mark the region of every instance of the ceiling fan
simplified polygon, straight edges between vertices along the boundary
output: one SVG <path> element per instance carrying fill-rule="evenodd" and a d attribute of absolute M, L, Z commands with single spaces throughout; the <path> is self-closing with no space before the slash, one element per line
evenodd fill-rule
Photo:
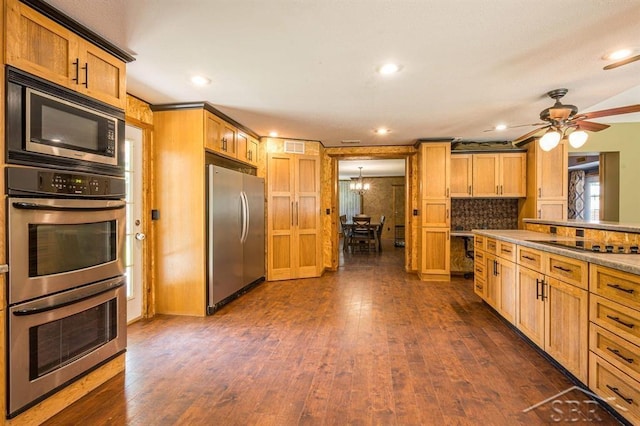
<path fill-rule="evenodd" d="M 595 132 L 607 129 L 609 125 L 585 120 L 609 116 L 640 112 L 640 104 L 578 114 L 578 108 L 573 105 L 560 103 L 560 99 L 567 94 L 568 89 L 561 88 L 547 92 L 548 97 L 555 100 L 554 105 L 541 111 L 540 116 L 542 122 L 531 124 L 533 126 L 543 125 L 542 126 L 515 139 L 513 143 L 518 143 L 536 135 L 546 129 L 546 131 L 539 141 L 541 148 L 546 151 L 553 149 L 563 137 L 568 136 L 570 145 L 576 148 L 583 146 L 589 136 L 585 131 Z"/>

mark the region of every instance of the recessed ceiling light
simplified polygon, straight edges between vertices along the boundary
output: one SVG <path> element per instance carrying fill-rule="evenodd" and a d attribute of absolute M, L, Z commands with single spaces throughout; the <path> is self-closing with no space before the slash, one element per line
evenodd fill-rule
<path fill-rule="evenodd" d="M 274 131 L 271 131 L 269 134 L 270 137 L 277 137 L 278 135 L 278 133 Z"/>
<path fill-rule="evenodd" d="M 191 81 L 194 85 L 199 86 L 205 86 L 211 83 L 211 80 L 203 76 L 197 75 L 191 77 Z"/>
<path fill-rule="evenodd" d="M 625 49 L 621 49 L 613 51 L 604 55 L 602 59 L 609 60 L 621 60 L 626 58 L 632 55 L 633 51 L 634 50 L 627 48 L 623 48 Z"/>
<path fill-rule="evenodd" d="M 392 63 L 388 63 L 383 65 L 378 68 L 378 72 L 381 74 L 386 75 L 397 73 L 399 70 L 400 72 L 400 67 L 398 64 Z"/>
<path fill-rule="evenodd" d="M 495 126 L 495 130 L 500 131 L 504 130 L 508 127 L 504 124 L 499 124 Z"/>
<path fill-rule="evenodd" d="M 377 128 L 379 129 L 375 129 L 374 132 L 379 135 L 384 135 L 390 133 L 390 130 L 385 128 Z"/>

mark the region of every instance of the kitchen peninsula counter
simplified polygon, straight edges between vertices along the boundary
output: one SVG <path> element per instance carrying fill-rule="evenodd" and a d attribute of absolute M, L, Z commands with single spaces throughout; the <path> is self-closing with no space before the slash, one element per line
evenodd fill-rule
<path fill-rule="evenodd" d="M 543 243 L 545 241 L 570 241 L 584 239 L 579 237 L 573 237 L 523 230 L 472 230 L 475 234 L 510 242 L 519 245 L 584 261 L 620 270 L 622 271 L 640 275 L 640 254 L 593 253 L 588 251 L 581 251 L 548 245 Z"/>
<path fill-rule="evenodd" d="M 604 221 L 568 220 L 564 221 L 543 219 L 524 219 L 524 224 L 543 225 L 576 228 L 591 229 L 607 231 L 634 233 L 640 234 L 640 223 L 625 223 L 609 221 Z"/>

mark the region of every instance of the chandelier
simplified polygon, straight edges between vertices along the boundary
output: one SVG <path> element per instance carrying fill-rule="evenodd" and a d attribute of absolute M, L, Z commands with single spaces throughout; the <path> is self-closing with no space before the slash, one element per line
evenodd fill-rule
<path fill-rule="evenodd" d="M 360 169 L 359 176 L 356 180 L 352 178 L 352 182 L 350 183 L 349 188 L 350 190 L 359 194 L 362 195 L 371 188 L 369 183 L 364 183 L 362 175 L 362 165 L 358 168 Z"/>

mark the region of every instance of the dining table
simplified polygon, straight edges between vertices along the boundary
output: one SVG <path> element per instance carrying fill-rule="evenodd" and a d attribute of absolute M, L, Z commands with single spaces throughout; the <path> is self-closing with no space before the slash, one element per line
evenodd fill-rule
<path fill-rule="evenodd" d="M 376 242 L 377 251 L 381 251 L 381 242 L 379 238 L 379 229 L 382 223 L 378 222 L 370 222 L 368 225 L 374 229 L 374 234 Z M 352 233 L 355 230 L 357 226 L 362 226 L 361 224 L 357 224 L 351 221 L 352 222 L 346 222 L 342 224 L 344 231 L 351 231 L 348 233 Z"/>

